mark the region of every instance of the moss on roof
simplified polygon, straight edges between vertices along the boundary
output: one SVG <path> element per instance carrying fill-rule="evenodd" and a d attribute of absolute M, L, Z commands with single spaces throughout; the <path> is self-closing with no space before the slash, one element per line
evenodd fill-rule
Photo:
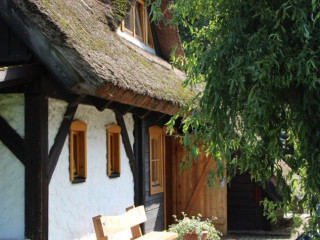
<path fill-rule="evenodd" d="M 191 98 L 191 93 L 185 91 L 181 84 L 184 78 L 184 74 L 176 70 L 174 71 L 169 64 L 160 58 L 148 53 L 118 36 L 116 32 L 114 31 L 127 12 L 130 7 L 135 1 L 133 0 L 115 0 L 111 1 L 105 0 L 28 0 L 23 1 L 14 0 L 16 4 L 23 12 L 51 42 L 56 49 L 68 60 L 85 81 L 95 89 L 105 83 L 111 83 L 116 86 L 125 89 L 133 91 L 136 93 L 149 96 L 156 99 L 169 101 L 175 104 L 181 105 Z"/>

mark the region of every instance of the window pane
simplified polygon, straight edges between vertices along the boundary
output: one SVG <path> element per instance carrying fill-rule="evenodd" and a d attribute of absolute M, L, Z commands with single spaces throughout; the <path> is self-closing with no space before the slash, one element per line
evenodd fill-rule
<path fill-rule="evenodd" d="M 132 16 L 132 10 L 130 10 L 130 11 L 124 22 L 124 27 L 129 30 L 132 31 L 133 31 Z"/>
<path fill-rule="evenodd" d="M 135 33 L 138 37 L 142 38 L 143 36 L 142 32 L 143 18 L 143 7 L 142 5 L 137 3 L 136 7 L 135 8 Z"/>
<path fill-rule="evenodd" d="M 152 181 L 153 185 L 159 184 L 159 161 L 152 161 Z"/>
<path fill-rule="evenodd" d="M 151 142 L 152 160 L 159 159 L 159 154 L 158 150 L 159 146 L 158 147 L 159 143 L 158 145 L 158 139 L 152 139 Z"/>

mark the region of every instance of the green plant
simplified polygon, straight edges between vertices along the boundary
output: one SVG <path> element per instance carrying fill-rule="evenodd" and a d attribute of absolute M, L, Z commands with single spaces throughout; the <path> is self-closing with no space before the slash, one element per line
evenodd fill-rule
<path fill-rule="evenodd" d="M 169 226 L 168 232 L 169 231 L 178 233 L 178 240 L 182 240 L 184 236 L 190 233 L 196 233 L 198 239 L 201 239 L 202 234 L 204 231 L 208 231 L 207 238 L 209 240 L 219 240 L 221 235 L 221 233 L 215 229 L 214 225 L 212 223 L 209 219 L 203 220 L 201 220 L 201 216 L 199 213 L 197 217 L 193 216 L 190 218 L 183 212 L 182 211 L 183 219 L 177 219 L 177 216 L 173 215 L 174 218 L 176 223 Z"/>

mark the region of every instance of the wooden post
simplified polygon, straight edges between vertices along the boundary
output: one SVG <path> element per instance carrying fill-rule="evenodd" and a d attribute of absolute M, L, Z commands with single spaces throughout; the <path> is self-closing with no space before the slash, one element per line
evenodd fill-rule
<path fill-rule="evenodd" d="M 29 85 L 25 93 L 25 130 L 26 152 L 25 177 L 25 237 L 34 240 L 48 240 L 48 182 L 47 178 L 48 160 L 48 98 L 44 93 L 43 86 L 44 82 L 38 79 L 34 81 L 34 83 Z"/>
<path fill-rule="evenodd" d="M 135 183 L 134 202 L 136 206 L 143 205 L 143 188 L 143 170 L 142 172 L 143 164 L 142 157 L 143 153 L 142 142 L 142 121 L 144 121 L 137 116 L 138 115 L 133 114 L 134 124 L 134 132 L 133 130 L 134 137 L 134 143 L 133 145 L 134 149 L 135 161 L 136 173 L 137 179 L 135 179 Z"/>

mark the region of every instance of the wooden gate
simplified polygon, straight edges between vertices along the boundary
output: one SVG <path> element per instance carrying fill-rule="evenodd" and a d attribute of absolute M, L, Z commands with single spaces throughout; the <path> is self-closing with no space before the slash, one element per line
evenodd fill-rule
<path fill-rule="evenodd" d="M 206 155 L 200 153 L 197 159 L 197 163 L 193 163 L 192 169 L 184 170 L 179 175 L 179 170 L 182 159 L 185 154 L 184 150 L 177 140 L 172 140 L 173 148 L 170 150 L 172 158 L 167 161 L 167 169 L 171 171 L 172 177 L 170 181 L 172 185 L 169 188 L 172 194 L 168 193 L 167 194 L 172 201 L 167 197 L 167 207 L 171 201 L 172 207 L 172 213 L 178 215 L 176 216 L 181 217 L 181 212 L 185 212 L 189 216 L 197 216 L 199 212 L 204 218 L 209 218 L 216 217 L 217 219 L 213 221 L 217 229 L 221 231 L 223 234 L 227 234 L 227 188 L 225 180 L 219 181 L 217 178 L 219 189 L 216 190 L 211 188 L 209 189 L 206 184 L 206 179 L 210 170 L 212 170 L 215 164 L 214 160 L 205 156 Z M 169 163 L 171 166 L 171 170 L 168 166 Z M 167 170 L 166 174 L 171 174 Z M 167 187 L 169 184 L 167 181 Z"/>

